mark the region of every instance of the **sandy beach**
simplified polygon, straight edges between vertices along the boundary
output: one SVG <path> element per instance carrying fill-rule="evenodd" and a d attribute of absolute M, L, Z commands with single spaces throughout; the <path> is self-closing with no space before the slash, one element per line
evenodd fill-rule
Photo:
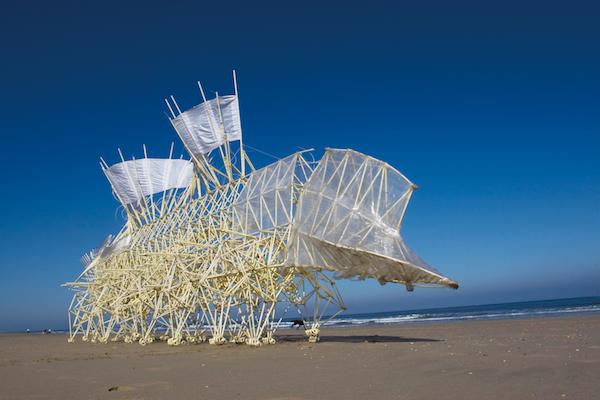
<path fill-rule="evenodd" d="M 218 348 L 205 344 L 170 347 L 160 342 L 145 346 L 121 343 L 93 344 L 80 342 L 68 344 L 65 335 L 0 334 L 0 399 L 7 399 L 281 399 L 533 399 L 591 399 L 600 397 L 600 315 L 584 316 L 404 325 L 396 326 L 324 329 L 321 343 L 309 344 L 301 337 L 302 331 L 286 329 L 279 331 L 279 344 L 258 348 L 229 344 Z"/>

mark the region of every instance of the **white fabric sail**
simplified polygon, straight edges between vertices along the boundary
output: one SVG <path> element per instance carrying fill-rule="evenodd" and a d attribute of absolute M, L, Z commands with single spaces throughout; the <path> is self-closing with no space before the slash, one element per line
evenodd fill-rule
<path fill-rule="evenodd" d="M 151 195 L 175 188 L 184 188 L 190 185 L 193 174 L 193 165 L 190 161 L 177 159 L 163 159 L 145 158 L 143 159 L 126 161 L 114 165 L 104 171 L 120 201 L 125 205 L 135 203 L 145 196 Z"/>
<path fill-rule="evenodd" d="M 171 121 L 178 134 L 190 152 L 194 155 L 200 155 L 208 153 L 225 143 L 225 136 L 229 142 L 240 140 L 242 135 L 238 100 L 236 95 L 228 95 L 209 100 L 198 105 L 189 110 L 182 113 Z"/>
<path fill-rule="evenodd" d="M 390 282 L 404 283 L 411 289 L 413 283 L 430 283 L 454 287 L 456 283 L 441 275 L 421 259 L 405 244 L 400 232 L 401 223 L 414 186 L 407 178 L 386 163 L 352 150 L 341 150 L 329 149 L 302 190 L 294 218 L 288 253 L 288 264 L 292 266 L 326 268 L 334 271 L 338 277 L 377 278 L 381 283 Z"/>

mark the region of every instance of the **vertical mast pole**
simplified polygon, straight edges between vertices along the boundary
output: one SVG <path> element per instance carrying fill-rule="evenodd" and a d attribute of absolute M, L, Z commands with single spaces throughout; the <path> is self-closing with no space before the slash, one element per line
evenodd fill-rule
<path fill-rule="evenodd" d="M 241 171 L 241 175 L 245 177 L 245 167 L 246 157 L 245 153 L 243 149 L 243 134 L 241 128 L 241 116 L 239 106 L 239 98 L 238 94 L 237 79 L 236 72 L 237 71 L 233 70 L 233 74 L 234 92 L 236 98 L 237 110 L 238 117 L 240 118 L 240 139 L 239 143 L 240 147 Z"/>
<path fill-rule="evenodd" d="M 219 97 L 218 92 L 215 92 L 218 111 L 219 113 L 219 120 L 223 128 L 223 132 L 225 151 L 226 156 L 227 160 L 227 164 L 225 165 L 227 174 L 230 181 L 234 180 L 232 177 L 231 156 L 230 147 L 228 137 L 226 132 L 222 113 L 220 105 L 220 101 Z"/>
<path fill-rule="evenodd" d="M 144 143 L 143 145 L 144 159 L 144 173 L 150 185 L 153 186 L 151 177 L 149 174 L 150 172 L 148 166 L 148 162 L 147 149 Z M 150 213 L 149 213 L 152 218 L 150 219 L 154 219 L 155 215 L 155 209 L 153 195 L 152 193 L 150 196 Z M 152 191 L 154 191 L 154 188 L 152 187 Z"/>
<path fill-rule="evenodd" d="M 160 216 L 164 215 L 165 201 L 166 193 L 166 189 L 164 192 L 163 190 L 161 204 L 159 214 Z M 174 142 L 172 142 L 170 147 L 169 158 L 169 163 L 172 158 L 173 150 L 174 146 Z M 165 179 L 168 179 L 170 174 L 170 165 L 169 168 L 169 174 L 165 174 Z"/>
<path fill-rule="evenodd" d="M 174 104 L 179 114 L 183 113 L 181 111 L 181 110 L 178 105 L 173 95 L 170 96 L 170 97 Z"/>
<path fill-rule="evenodd" d="M 135 180 L 132 181 L 134 185 L 137 193 L 141 196 L 141 200 L 138 200 L 138 204 L 141 211 L 140 212 L 146 222 L 149 222 L 149 212 L 150 208 L 149 207 L 145 196 L 144 196 L 142 188 L 140 184 L 139 173 L 139 168 L 134 168 L 135 176 Z M 136 156 L 132 156 L 132 163 L 133 161 L 135 166 Z M 145 175 L 144 168 L 142 168 L 142 174 Z M 129 175 L 129 169 L 125 169 L 127 170 Z M 143 208 L 142 205 L 142 199 L 143 201 Z"/>
<path fill-rule="evenodd" d="M 164 100 L 168 107 L 170 111 L 172 118 L 175 118 L 175 115 L 171 106 L 168 100 L 165 98 Z"/>

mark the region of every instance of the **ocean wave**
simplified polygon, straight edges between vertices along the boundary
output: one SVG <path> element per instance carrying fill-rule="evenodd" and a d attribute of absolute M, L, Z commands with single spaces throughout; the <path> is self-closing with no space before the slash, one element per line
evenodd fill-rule
<path fill-rule="evenodd" d="M 325 322 L 323 325 L 328 326 L 345 326 L 368 325 L 385 325 L 421 322 L 472 320 L 499 319 L 521 318 L 526 317 L 558 315 L 564 314 L 579 313 L 583 314 L 588 313 L 600 312 L 600 305 L 593 305 L 589 306 L 540 309 L 522 310 L 514 310 L 514 309 L 490 312 L 477 311 L 469 313 L 453 312 L 455 313 L 419 313 L 403 314 L 381 317 L 370 316 L 352 317 L 353 316 L 335 318 Z"/>

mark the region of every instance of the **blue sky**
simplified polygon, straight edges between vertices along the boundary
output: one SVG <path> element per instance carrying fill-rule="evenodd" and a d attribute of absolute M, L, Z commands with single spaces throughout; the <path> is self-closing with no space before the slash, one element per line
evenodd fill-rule
<path fill-rule="evenodd" d="M 0 18 L 2 95 L 0 99 L 3 185 L 0 200 L 0 330 L 65 326 L 69 292 L 59 285 L 80 273 L 79 257 L 123 223 L 97 160 L 99 156 L 116 163 L 118 146 L 129 156 L 141 156 L 144 142 L 153 156 L 167 156 L 169 144 L 178 139 L 165 116 L 164 97 L 173 93 L 186 108 L 200 102 L 195 83 L 200 78 L 209 91 L 231 91 L 230 71 L 237 68 L 245 142 L 270 154 L 282 157 L 300 148 L 314 147 L 319 157 L 325 147 L 353 148 L 389 162 L 420 186 L 409 206 L 402 235 L 426 261 L 462 284 L 459 290 L 418 290 L 410 295 L 402 287 L 371 282 L 340 282 L 351 312 L 487 303 L 600 294 L 600 23 L 600 11 L 589 2 L 499 2 L 493 5 L 470 2 L 367 3 L 327 5 L 304 2 L 286 5 L 189 2 L 174 4 L 146 2 L 137 3 L 35 3 L 5 6 Z M 261 166 L 271 160 L 255 152 L 251 154 Z"/>

